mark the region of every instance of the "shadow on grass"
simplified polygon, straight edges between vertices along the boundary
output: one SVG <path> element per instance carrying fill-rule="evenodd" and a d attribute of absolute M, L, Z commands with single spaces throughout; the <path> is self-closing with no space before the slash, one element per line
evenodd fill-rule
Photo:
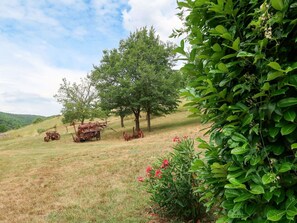
<path fill-rule="evenodd" d="M 162 130 L 178 128 L 184 126 L 189 126 L 195 124 L 201 124 L 200 118 L 198 117 L 191 118 L 189 117 L 183 120 L 179 120 L 179 118 L 176 122 L 173 120 L 169 123 L 156 124 L 152 123 L 151 132 L 154 132 Z M 148 130 L 146 126 L 144 129 L 146 131 Z"/>

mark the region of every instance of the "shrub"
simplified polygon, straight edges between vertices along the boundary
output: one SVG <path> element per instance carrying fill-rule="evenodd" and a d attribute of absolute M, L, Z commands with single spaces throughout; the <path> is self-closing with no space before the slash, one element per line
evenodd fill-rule
<path fill-rule="evenodd" d="M 200 148 L 205 148 L 205 158 L 195 160 L 192 170 L 197 172 L 198 179 L 201 183 L 197 188 L 209 209 L 216 204 L 220 204 L 222 217 L 217 222 L 297 222 L 297 150 L 297 57 L 296 53 L 297 47 L 296 41 L 297 35 L 297 4 L 295 0 L 180 0 L 179 7 L 188 11 L 184 19 L 186 36 L 176 51 L 184 55 L 187 59 L 187 64 L 181 69 L 192 77 L 191 88 L 183 94 L 190 99 L 190 104 L 193 112 L 202 114 L 205 120 L 213 123 L 209 131 L 210 135 L 210 143 L 200 141 Z M 184 51 L 185 40 L 192 46 L 189 53 Z M 177 31 L 176 35 L 180 35 L 183 31 Z"/>
<path fill-rule="evenodd" d="M 168 159 L 160 159 L 152 166 L 148 166 L 146 170 L 147 176 L 144 178 L 139 176 L 138 181 L 144 182 L 148 192 L 151 194 L 151 200 L 159 206 L 159 212 L 168 217 L 175 217 L 181 220 L 195 220 L 205 218 L 205 208 L 199 203 L 199 197 L 195 196 L 193 192 L 193 186 L 195 186 L 195 181 L 192 175 L 189 171 L 192 162 L 197 155 L 196 154 L 193 147 L 193 140 L 185 138 L 181 139 L 175 136 L 174 140 L 177 144 L 173 148 L 174 152 L 170 153 Z"/>
<path fill-rule="evenodd" d="M 46 131 L 46 130 L 42 128 L 38 128 L 37 130 L 38 134 L 40 134 Z"/>

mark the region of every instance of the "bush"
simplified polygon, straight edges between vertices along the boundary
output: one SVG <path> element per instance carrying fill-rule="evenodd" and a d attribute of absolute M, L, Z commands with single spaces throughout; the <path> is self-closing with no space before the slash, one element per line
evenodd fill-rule
<path fill-rule="evenodd" d="M 214 205 L 220 204 L 222 218 L 217 222 L 260 222 L 280 222 L 284 223 L 297 222 L 297 114 L 297 46 L 296 42 L 297 34 L 297 4 L 295 0 L 179 0 L 179 7 L 188 11 L 184 20 L 185 26 L 180 32 L 185 31 L 187 35 L 176 50 L 187 58 L 187 64 L 181 69 L 192 77 L 191 88 L 183 94 L 190 99 L 193 112 L 203 114 L 204 120 L 212 123 L 210 130 L 210 143 L 201 141 L 199 147 L 205 149 L 205 158 L 196 160 L 193 165 L 193 171 L 197 172 L 198 179 L 200 183 L 197 188 L 209 209 Z M 190 44 L 191 48 L 189 53 L 185 52 L 186 41 Z"/>
<path fill-rule="evenodd" d="M 205 218 L 205 209 L 201 203 L 200 205 L 199 198 L 193 192 L 193 186 L 195 186 L 195 180 L 189 170 L 191 166 L 191 162 L 195 159 L 197 155 L 194 150 L 193 145 L 193 139 L 180 139 L 177 137 L 173 140 L 178 143 L 173 148 L 173 153 L 170 153 L 168 159 L 160 159 L 152 166 L 148 166 L 146 170 L 147 175 L 145 178 L 139 177 L 138 180 L 144 182 L 148 192 L 151 194 L 151 200 L 158 205 L 160 213 L 168 217 L 175 217 L 181 220 L 195 220 Z"/>
<path fill-rule="evenodd" d="M 40 134 L 46 131 L 46 130 L 42 128 L 38 128 L 37 130 L 38 134 Z"/>

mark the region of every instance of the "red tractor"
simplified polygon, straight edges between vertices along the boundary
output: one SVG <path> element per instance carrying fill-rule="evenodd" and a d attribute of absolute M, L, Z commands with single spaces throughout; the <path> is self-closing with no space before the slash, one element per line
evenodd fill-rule
<path fill-rule="evenodd" d="M 134 126 L 133 129 L 133 133 L 131 135 L 125 132 L 123 132 L 123 137 L 125 141 L 127 141 L 138 138 L 143 138 L 144 136 L 144 134 L 142 130 L 140 129 L 137 131 L 134 130 Z"/>
<path fill-rule="evenodd" d="M 47 142 L 49 142 L 51 140 L 59 140 L 60 138 L 60 134 L 58 132 L 54 131 L 48 131 L 47 133 L 46 131 L 46 136 L 44 137 L 44 141 Z"/>
<path fill-rule="evenodd" d="M 101 138 L 100 131 L 101 131 L 107 126 L 107 122 L 101 122 L 103 123 L 97 122 L 93 122 L 95 123 L 89 122 L 91 123 L 81 124 L 78 127 L 76 130 L 75 123 L 72 123 L 73 127 L 74 126 L 75 135 L 72 135 L 74 142 L 82 142 L 92 140 L 94 137 L 96 140 L 100 140 Z"/>

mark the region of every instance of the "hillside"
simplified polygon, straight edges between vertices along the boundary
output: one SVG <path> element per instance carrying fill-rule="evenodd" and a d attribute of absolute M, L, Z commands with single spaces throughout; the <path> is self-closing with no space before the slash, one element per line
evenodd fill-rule
<path fill-rule="evenodd" d="M 35 115 L 30 115 L 16 114 L 12 114 L 8 113 L 0 112 L 0 132 L 5 132 L 13 129 L 17 129 L 24 126 L 28 125 L 34 122 L 37 118 L 41 118 L 42 119 L 46 117 Z"/>
<path fill-rule="evenodd" d="M 58 222 L 133 222 L 138 223 L 157 222 L 152 215 L 152 208 L 149 198 L 141 184 L 137 180 L 137 176 L 144 176 L 146 167 L 151 164 L 158 158 L 172 152 L 173 139 L 176 135 L 180 137 L 188 136 L 194 139 L 198 137 L 204 137 L 200 130 L 206 127 L 200 123 L 199 118 L 187 118 L 191 114 L 183 109 L 177 112 L 163 117 L 153 117 L 152 122 L 152 132 L 147 132 L 145 116 L 141 119 L 141 127 L 144 132 L 145 138 L 126 141 L 122 138 L 123 131 L 131 133 L 134 122 L 133 117 L 126 117 L 125 122 L 125 128 L 120 128 L 120 119 L 116 117 L 109 117 L 107 128 L 103 131 L 101 140 L 82 143 L 74 143 L 71 136 L 74 131 L 72 127 L 63 125 L 60 117 L 51 118 L 39 123 L 29 125 L 19 129 L 7 132 L 5 137 L 0 138 L 0 192 L 0 198 L 2 206 L 0 204 L 0 222 L 8 222 L 12 223 L 27 222 L 53 223 Z M 61 139 L 57 141 L 43 142 L 44 133 L 38 134 L 38 129 L 47 129 L 57 125 L 57 130 L 61 135 Z"/>

